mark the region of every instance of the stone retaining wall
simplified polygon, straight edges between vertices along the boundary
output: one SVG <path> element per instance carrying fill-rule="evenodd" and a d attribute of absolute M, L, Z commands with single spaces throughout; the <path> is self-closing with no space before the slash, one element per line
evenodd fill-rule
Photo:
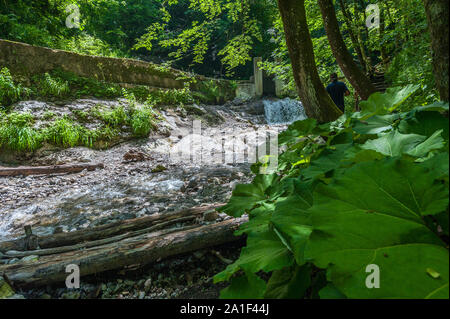
<path fill-rule="evenodd" d="M 47 72 L 58 69 L 78 75 L 83 77 L 94 78 L 98 80 L 114 83 L 123 83 L 173 89 L 183 88 L 186 79 L 176 79 L 186 75 L 181 71 L 170 68 L 163 68 L 159 65 L 133 59 L 104 57 L 85 55 L 62 50 L 53 49 L 0 39 L 0 67 L 8 67 L 13 74 L 18 74 L 26 76 L 30 76 Z M 223 93 L 224 92 L 228 96 L 234 96 L 235 93 L 230 81 L 224 80 L 211 79 L 201 76 L 195 76 L 197 83 L 190 84 L 193 90 L 201 88 L 203 82 L 214 80 Z"/>

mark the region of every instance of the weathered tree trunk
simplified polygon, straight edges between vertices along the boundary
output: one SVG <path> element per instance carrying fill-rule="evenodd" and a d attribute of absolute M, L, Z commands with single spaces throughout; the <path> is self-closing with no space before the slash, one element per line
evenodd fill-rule
<path fill-rule="evenodd" d="M 433 67 L 436 84 L 438 90 L 442 101 L 449 102 L 449 0 L 423 0 L 427 17 L 428 25 L 431 36 L 431 44 L 433 63 Z"/>
<path fill-rule="evenodd" d="M 318 0 L 323 19 L 324 25 L 331 48 L 338 64 L 346 77 L 361 97 L 362 99 L 366 100 L 371 94 L 376 92 L 376 89 L 365 74 L 358 67 L 354 61 L 352 56 L 349 52 L 341 35 L 333 3 L 331 0 Z"/>
<path fill-rule="evenodd" d="M 356 22 L 356 26 L 355 30 L 358 41 L 360 45 L 362 55 L 366 66 L 365 70 L 366 74 L 371 74 L 373 69 L 372 64 L 369 57 L 370 53 L 369 49 L 366 46 L 364 41 L 362 29 L 366 31 L 366 38 L 368 41 L 368 34 L 366 24 L 366 17 L 365 8 L 364 4 L 360 3 L 361 7 L 358 6 L 357 2 L 353 2 L 353 8 Z M 363 19 L 361 20 L 359 12 L 363 11 Z"/>
<path fill-rule="evenodd" d="M 89 229 L 85 229 L 66 233 L 60 233 L 36 238 L 36 244 L 42 249 L 49 249 L 57 247 L 69 246 L 91 241 L 96 241 L 133 231 L 145 229 L 150 227 L 161 226 L 187 218 L 195 218 L 202 214 L 214 210 L 223 204 L 214 204 L 210 205 L 190 208 L 179 211 L 166 213 L 159 213 L 144 217 L 126 220 L 113 223 L 107 224 Z M 19 251 L 27 251 L 28 241 L 26 236 L 18 239 L 8 241 L 0 242 L 0 252 L 5 253 L 10 250 Z"/>
<path fill-rule="evenodd" d="M 339 117 L 342 113 L 330 98 L 321 82 L 318 74 L 314 55 L 312 42 L 307 24 L 304 0 L 278 0 L 278 4 L 285 31 L 286 41 L 291 61 L 294 76 L 297 86 L 299 95 L 305 109 L 307 116 L 316 119 L 320 122 L 327 122 L 332 121 Z"/>
<path fill-rule="evenodd" d="M 363 69 L 363 71 L 367 71 L 366 61 L 364 58 L 362 50 L 361 45 L 359 42 L 358 37 L 355 35 L 353 21 L 352 23 L 352 18 L 343 0 L 339 0 L 340 5 L 345 21 L 346 22 L 349 34 L 353 47 L 357 55 L 359 61 Z"/>
<path fill-rule="evenodd" d="M 17 288 L 36 286 L 58 283 L 63 284 L 67 276 L 66 265 L 75 264 L 80 268 L 80 276 L 85 276 L 111 270 L 127 267 L 137 268 L 164 258 L 222 244 L 241 239 L 233 234 L 240 225 L 248 220 L 247 218 L 238 218 L 224 221 L 219 223 L 198 227 L 192 229 L 176 231 L 161 231 L 157 233 L 144 234 L 105 245 L 67 252 L 56 255 L 43 256 L 36 261 L 30 262 L 21 262 L 0 266 L 0 276 L 2 275 Z"/>
<path fill-rule="evenodd" d="M 379 31 L 380 51 L 381 59 L 385 70 L 389 59 L 386 48 L 386 46 L 384 43 L 383 39 L 385 31 L 385 12 L 384 5 L 385 4 L 381 3 L 379 4 L 380 10 L 380 24 Z"/>
<path fill-rule="evenodd" d="M 47 174 L 74 172 L 82 172 L 85 168 L 90 171 L 94 170 L 97 168 L 104 168 L 104 164 L 101 163 L 97 164 L 76 164 L 66 165 L 44 166 L 40 166 L 32 167 L 34 166 L 12 167 L 4 167 L 0 168 L 0 176 L 32 175 Z"/>

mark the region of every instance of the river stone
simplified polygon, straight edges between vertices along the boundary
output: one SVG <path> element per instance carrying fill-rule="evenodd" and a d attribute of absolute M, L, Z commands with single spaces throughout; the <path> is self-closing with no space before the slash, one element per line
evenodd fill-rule
<path fill-rule="evenodd" d="M 10 260 L 9 260 L 8 264 L 13 264 L 19 261 L 19 259 L 18 258 L 14 258 Z"/>
<path fill-rule="evenodd" d="M 24 257 L 23 256 L 22 261 L 36 261 L 40 258 L 39 257 L 38 255 L 30 255 L 28 256 Z"/>

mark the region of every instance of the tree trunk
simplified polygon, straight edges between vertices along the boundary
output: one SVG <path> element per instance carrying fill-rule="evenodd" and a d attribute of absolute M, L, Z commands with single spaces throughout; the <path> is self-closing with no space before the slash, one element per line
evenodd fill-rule
<path fill-rule="evenodd" d="M 449 102 L 449 0 L 423 0 L 424 4 L 429 28 L 431 36 L 431 44 L 433 63 L 433 67 L 436 84 L 438 90 L 442 101 Z"/>
<path fill-rule="evenodd" d="M 320 79 L 318 74 L 314 55 L 312 42 L 307 24 L 304 0 L 278 0 L 278 4 L 285 31 L 286 41 L 291 61 L 294 76 L 297 86 L 299 95 L 308 117 L 317 119 L 320 123 L 332 121 L 338 118 L 342 113 L 328 95 Z"/>
<path fill-rule="evenodd" d="M 376 89 L 365 74 L 358 67 L 354 61 L 352 56 L 348 51 L 339 29 L 339 25 L 337 20 L 333 2 L 330 0 L 318 0 L 321 11 L 325 28 L 331 48 L 338 64 L 346 77 L 361 97 L 362 99 L 367 100 L 370 95 L 376 92 Z"/>
<path fill-rule="evenodd" d="M 381 58 L 385 71 L 389 59 L 383 37 L 384 37 L 385 29 L 385 11 L 384 6 L 381 2 L 379 5 L 380 9 L 380 24 L 379 31 L 380 51 Z"/>
<path fill-rule="evenodd" d="M 356 35 L 355 36 L 354 28 L 351 15 L 350 14 L 347 9 L 343 0 L 339 0 L 340 5 L 348 30 L 351 41 L 358 58 L 359 61 L 364 71 L 368 70 L 367 69 L 366 64 L 361 47 L 361 45 Z"/>

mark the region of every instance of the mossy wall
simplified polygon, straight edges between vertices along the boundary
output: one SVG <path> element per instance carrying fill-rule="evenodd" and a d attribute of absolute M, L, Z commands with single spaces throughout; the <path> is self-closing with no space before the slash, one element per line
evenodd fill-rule
<path fill-rule="evenodd" d="M 42 47 L 30 45 L 23 43 L 0 39 L 0 67 L 7 66 L 13 74 L 19 74 L 28 77 L 58 69 L 76 74 L 83 77 L 94 78 L 98 80 L 114 83 L 124 83 L 149 86 L 161 88 L 176 89 L 183 88 L 186 81 L 186 74 L 179 70 L 171 68 L 163 68 L 159 65 L 142 61 L 131 59 L 94 56 L 85 55 L 62 50 L 58 50 Z M 229 81 L 225 80 L 210 79 L 202 76 L 195 76 L 196 82 L 191 84 L 191 88 L 195 90 L 201 87 L 202 82 L 214 80 L 224 96 L 234 96 L 233 87 Z"/>

